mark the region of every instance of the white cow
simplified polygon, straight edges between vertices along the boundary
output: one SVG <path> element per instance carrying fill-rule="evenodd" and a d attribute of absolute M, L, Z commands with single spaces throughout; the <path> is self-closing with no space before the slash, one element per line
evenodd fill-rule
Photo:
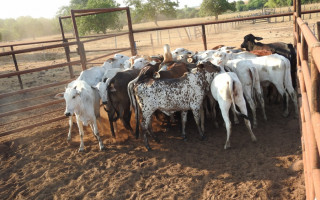
<path fill-rule="evenodd" d="M 242 86 L 236 74 L 232 72 L 223 72 L 216 75 L 215 76 L 211 84 L 211 93 L 214 98 L 218 103 L 224 120 L 227 132 L 227 138 L 226 143 L 224 147 L 226 149 L 230 147 L 230 141 L 229 141 L 231 133 L 231 122 L 229 118 L 229 110 L 231 106 L 235 113 L 244 117 L 245 124 L 251 136 L 252 141 L 256 141 L 256 138 L 251 129 L 251 125 L 249 119 L 248 121 L 246 104 L 243 95 Z M 235 105 L 239 106 L 240 112 L 237 111 Z M 238 120 L 235 114 L 235 122 L 239 121 Z"/>
<path fill-rule="evenodd" d="M 84 151 L 83 134 L 84 136 L 83 125 L 90 125 L 93 131 L 93 132 L 99 143 L 100 150 L 104 150 L 105 148 L 99 135 L 97 124 L 97 118 L 100 117 L 100 100 L 99 96 L 98 91 L 94 89 L 83 80 L 77 80 L 68 85 L 72 87 L 66 88 L 65 92 L 57 94 L 56 98 L 64 98 L 66 102 L 66 106 L 65 115 L 70 117 L 75 114 L 79 130 L 80 138 L 80 145 L 79 152 Z M 69 134 L 68 137 L 69 139 Z"/>
<path fill-rule="evenodd" d="M 214 63 L 221 65 L 228 69 L 228 71 L 231 71 L 236 73 L 242 85 L 244 95 L 251 109 L 253 117 L 253 127 L 257 127 L 256 110 L 255 95 L 258 99 L 261 105 L 263 116 L 266 121 L 267 119 L 265 112 L 265 106 L 260 83 L 259 75 L 257 69 L 251 65 L 248 65 L 248 61 L 243 59 L 230 59 L 231 56 L 224 52 L 216 52 L 213 56 Z M 228 58 L 229 55 L 229 60 Z"/>

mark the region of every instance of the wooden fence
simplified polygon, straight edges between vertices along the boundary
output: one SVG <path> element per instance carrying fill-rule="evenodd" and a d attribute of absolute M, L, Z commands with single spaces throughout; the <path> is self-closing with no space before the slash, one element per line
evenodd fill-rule
<path fill-rule="evenodd" d="M 320 199 L 320 123 L 320 78 L 319 74 L 320 70 L 320 43 L 308 26 L 301 18 L 301 4 L 300 0 L 294 0 L 294 38 L 297 51 L 297 73 L 299 81 L 301 97 L 299 98 L 300 110 L 301 139 L 303 156 L 304 170 L 306 193 L 306 199 L 309 200 Z M 318 36 L 319 38 L 320 26 L 320 22 L 317 23 Z"/>

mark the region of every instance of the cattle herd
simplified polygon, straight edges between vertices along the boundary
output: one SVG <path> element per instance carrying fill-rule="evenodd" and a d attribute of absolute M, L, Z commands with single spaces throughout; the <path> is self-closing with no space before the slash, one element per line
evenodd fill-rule
<path fill-rule="evenodd" d="M 57 94 L 55 98 L 64 98 L 66 102 L 65 115 L 69 117 L 69 125 L 68 140 L 71 140 L 71 131 L 73 123 L 71 116 L 75 115 L 80 135 L 80 151 L 84 151 L 83 134 L 83 125 L 90 126 L 99 143 L 100 151 L 105 149 L 99 134 L 97 119 L 100 115 L 100 101 L 108 115 L 111 133 L 114 138 L 117 131 L 116 122 L 119 118 L 126 129 L 139 138 L 140 130 L 143 134 L 146 148 L 151 151 L 148 140 L 148 135 L 158 142 L 158 138 L 152 131 L 152 116 L 165 115 L 164 119 L 169 125 L 178 112 L 181 116 L 182 128 L 182 136 L 185 141 L 187 137 L 185 130 L 188 111 L 192 111 L 201 139 L 205 138 L 204 133 L 205 129 L 204 125 L 205 117 L 210 117 L 216 127 L 218 126 L 216 119 L 216 103 L 218 103 L 227 132 L 227 138 L 224 148 L 230 148 L 231 123 L 229 116 L 230 107 L 233 113 L 235 123 L 239 123 L 238 117 L 243 118 L 252 140 L 257 140 L 252 130 L 246 105 L 248 104 L 251 110 L 253 128 L 257 127 L 256 111 L 257 101 L 261 108 L 263 119 L 267 120 L 264 102 L 263 88 L 272 85 L 282 97 L 284 104 L 283 117 L 289 116 L 289 98 L 294 103 L 295 115 L 298 115 L 296 87 L 296 57 L 295 50 L 292 45 L 280 42 L 265 44 L 254 41 L 263 39 L 250 34 L 245 36 L 241 46 L 245 51 L 221 45 L 210 50 L 199 52 L 193 52 L 181 47 L 171 51 L 169 45 L 164 45 L 164 54 L 155 56 L 136 56 L 130 57 L 116 53 L 113 58 L 108 59 L 103 65 L 84 70 L 77 79 L 68 84 L 65 92 Z M 130 124 L 132 110 L 135 114 L 135 133 Z"/>

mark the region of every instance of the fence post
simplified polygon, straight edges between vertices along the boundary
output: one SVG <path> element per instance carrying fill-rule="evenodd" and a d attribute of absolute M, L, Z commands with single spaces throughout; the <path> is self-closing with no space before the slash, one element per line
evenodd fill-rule
<path fill-rule="evenodd" d="M 152 34 L 150 34 L 151 48 L 152 46 L 153 56 L 155 54 L 154 50 L 154 46 L 153 41 Z"/>
<path fill-rule="evenodd" d="M 15 55 L 16 54 L 12 54 L 13 61 L 15 66 L 16 71 L 20 71 L 19 70 L 17 62 Z M 22 88 L 23 90 L 23 84 L 21 78 L 21 77 L 22 76 L 18 75 L 17 74 L 19 82 L 21 90 Z M 13 45 L 10 46 L 12 52 L 13 51 L 14 51 Z"/>
<path fill-rule="evenodd" d="M 73 24 L 74 30 L 75 35 L 78 47 L 78 54 L 80 55 L 81 65 L 83 70 L 87 69 L 86 68 L 86 55 L 85 55 L 83 43 L 80 42 L 80 40 L 77 26 L 75 18 L 75 14 L 74 10 L 71 10 L 71 16 Z"/>
<path fill-rule="evenodd" d="M 70 56 L 70 48 L 71 47 L 67 46 L 63 48 L 65 49 L 65 54 L 66 56 L 67 62 L 70 62 L 71 61 Z M 74 74 L 73 67 L 70 65 L 68 65 L 70 76 L 70 78 L 74 78 Z M 65 42 L 67 43 L 68 41 L 69 40 L 65 39 L 63 40 L 64 44 Z"/>
<path fill-rule="evenodd" d="M 191 39 L 186 28 L 184 26 L 184 29 L 189 40 L 190 42 L 191 40 Z"/>
<path fill-rule="evenodd" d="M 202 27 L 202 38 L 204 46 L 204 49 L 207 50 L 207 42 L 206 38 L 205 25 L 201 25 Z"/>
<path fill-rule="evenodd" d="M 61 17 L 59 17 L 59 21 L 62 37 L 62 41 L 63 43 L 67 43 L 69 41 L 65 38 L 64 31 Z M 70 49 L 69 45 L 64 47 L 65 51 L 65 55 L 66 55 L 67 62 L 70 62 L 71 58 L 70 60 Z M 71 65 L 68 65 L 70 76 L 70 78 L 74 78 L 74 74 L 73 69 Z"/>
<path fill-rule="evenodd" d="M 117 48 L 117 37 L 116 36 L 114 37 L 115 43 L 115 48 Z"/>
<path fill-rule="evenodd" d="M 132 24 L 131 18 L 130 11 L 129 7 L 126 7 L 127 18 L 128 24 L 129 34 L 129 38 L 131 50 L 132 57 L 133 56 L 137 54 L 136 48 L 135 50 L 134 38 Z"/>
<path fill-rule="evenodd" d="M 318 22 L 317 23 L 317 32 L 318 40 L 320 40 L 320 21 Z"/>

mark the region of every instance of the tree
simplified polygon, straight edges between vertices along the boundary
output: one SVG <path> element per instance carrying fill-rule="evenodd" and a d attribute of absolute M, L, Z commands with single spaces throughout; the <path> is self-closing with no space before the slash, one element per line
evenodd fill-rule
<path fill-rule="evenodd" d="M 134 6 L 135 9 L 134 9 L 132 13 L 133 21 L 139 23 L 137 22 L 141 22 L 145 20 L 149 20 L 153 21 L 158 27 L 158 19 L 159 15 L 163 15 L 171 17 L 175 17 L 176 15 L 176 11 L 175 7 L 178 7 L 178 3 L 174 2 L 170 0 L 148 0 L 144 1 L 136 0 L 126 0 L 125 3 L 129 6 Z"/>
<path fill-rule="evenodd" d="M 249 0 L 248 5 L 247 5 L 249 10 L 256 9 L 258 9 L 263 8 L 263 7 L 267 1 L 268 0 Z"/>
<path fill-rule="evenodd" d="M 236 11 L 235 10 L 235 3 L 228 3 L 228 1 L 226 0 L 203 0 L 203 1 L 200 7 L 200 15 L 203 16 L 215 16 L 215 19 L 218 20 L 218 15 L 219 15 L 228 10 Z"/>
<path fill-rule="evenodd" d="M 239 11 L 243 11 L 247 10 L 247 6 L 245 5 L 244 1 L 240 0 L 238 1 L 236 1 L 236 10 Z"/>
<path fill-rule="evenodd" d="M 80 35 L 84 35 L 91 32 L 100 33 L 100 32 L 105 33 L 107 32 L 107 29 L 118 30 L 122 28 L 122 24 L 120 23 L 119 16 L 119 12 L 113 12 L 111 13 L 107 13 L 91 15 L 76 18 L 77 23 Z M 70 9 L 81 9 L 104 8 L 113 8 L 121 6 L 113 0 L 71 0 L 70 5 L 61 8 L 58 13 L 58 16 L 70 15 Z M 71 26 L 71 21 L 65 23 L 70 30 Z"/>

